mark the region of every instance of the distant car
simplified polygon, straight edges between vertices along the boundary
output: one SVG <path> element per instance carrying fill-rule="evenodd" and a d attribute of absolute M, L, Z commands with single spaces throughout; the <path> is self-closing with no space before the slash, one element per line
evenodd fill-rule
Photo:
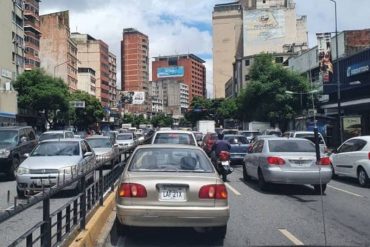
<path fill-rule="evenodd" d="M 203 133 L 195 131 L 193 131 L 193 133 L 195 137 L 199 147 L 200 145 L 201 147 L 203 138 Z"/>
<path fill-rule="evenodd" d="M 281 137 L 282 135 L 282 134 L 281 130 L 277 129 L 268 129 L 264 131 L 263 134 L 264 135 L 274 135 L 278 137 Z"/>
<path fill-rule="evenodd" d="M 249 146 L 250 146 L 249 142 L 245 136 L 241 135 L 225 135 L 223 139 L 229 142 L 231 146 L 230 155 L 230 160 L 232 163 L 236 163 L 243 162 L 245 156 L 248 152 Z"/>
<path fill-rule="evenodd" d="M 307 139 L 295 138 L 289 139 L 276 137 L 274 138 L 262 139 L 255 142 L 252 147 L 251 152 L 245 156 L 243 168 L 243 178 L 246 182 L 251 178 L 257 179 L 259 187 L 263 190 L 270 184 L 274 183 L 279 184 L 308 184 L 313 186 L 316 193 L 320 193 L 325 191 L 327 183 L 331 180 L 332 174 L 329 157 L 322 157 L 320 161 L 320 167 L 316 163 L 316 158 L 315 147 L 313 143 Z M 322 185 L 320 187 L 320 180 Z"/>
<path fill-rule="evenodd" d="M 124 149 L 126 147 L 130 147 L 135 145 L 134 134 L 130 132 L 126 132 L 128 133 L 121 133 L 118 135 L 117 136 L 116 142 L 118 145 L 120 149 Z"/>
<path fill-rule="evenodd" d="M 273 138 L 277 137 L 274 135 L 258 135 L 254 137 L 253 138 L 250 142 L 252 144 L 259 140 Z"/>
<path fill-rule="evenodd" d="M 370 183 L 369 177 L 370 173 L 370 136 L 358 136 L 350 139 L 346 141 L 331 155 L 331 159 L 333 168 L 333 174 L 336 175 L 349 177 L 356 178 L 361 186 L 365 187 L 369 185 Z"/>
<path fill-rule="evenodd" d="M 245 136 L 248 140 L 250 143 L 252 139 L 256 136 L 260 135 L 262 134 L 258 131 L 252 131 L 244 130 L 242 131 L 238 131 L 238 134 L 241 135 Z"/>
<path fill-rule="evenodd" d="M 65 130 L 58 130 L 54 131 L 47 131 L 41 134 L 39 138 L 39 141 L 42 141 L 52 139 L 60 139 L 71 138 L 75 138 L 74 135 L 75 134 L 71 131 Z"/>
<path fill-rule="evenodd" d="M 214 144 L 218 139 L 218 135 L 215 133 L 208 133 L 204 136 L 203 140 L 201 148 L 202 146 L 202 148 L 206 153 L 209 157 L 211 154 L 212 148 Z"/>
<path fill-rule="evenodd" d="M 225 129 L 221 132 L 225 135 L 237 135 L 238 134 L 238 130 L 236 129 Z"/>
<path fill-rule="evenodd" d="M 170 127 L 162 127 L 158 130 L 161 131 L 170 131 L 173 129 Z"/>
<path fill-rule="evenodd" d="M 120 162 L 118 144 L 114 144 L 113 140 L 108 136 L 94 135 L 96 136 L 91 136 L 86 138 L 87 142 L 94 151 L 97 157 L 97 160 L 101 159 L 103 160 L 107 160 L 104 165 L 108 165 L 112 168 L 117 164 Z"/>
<path fill-rule="evenodd" d="M 17 127 L 16 125 L 11 127 L 0 127 L 0 172 L 5 172 L 10 179 L 15 179 L 17 169 L 21 163 L 26 157 L 25 156 L 26 153 L 30 153 L 36 146 L 37 142 L 35 133 L 32 127 L 28 126 Z"/>
<path fill-rule="evenodd" d="M 121 177 L 116 196 L 116 209 L 118 222 L 124 226 L 147 227 L 182 227 L 213 228 L 212 239 L 223 239 L 226 233 L 229 216 L 228 193 L 225 185 L 204 152 L 198 147 L 187 145 L 161 144 L 139 146 L 134 152 Z"/>
<path fill-rule="evenodd" d="M 304 138 L 309 140 L 315 143 L 314 132 L 312 131 L 288 131 L 290 132 L 285 132 L 283 135 L 283 137 L 294 138 Z M 327 151 L 327 146 L 323 137 L 321 134 L 322 133 L 318 133 L 320 149 L 321 153 L 326 153 Z"/>
<path fill-rule="evenodd" d="M 17 170 L 16 180 L 17 182 L 17 190 L 18 196 L 23 197 L 25 193 L 32 194 L 39 192 L 44 188 L 52 187 L 58 183 L 61 184 L 82 172 L 86 172 L 86 180 L 94 180 L 95 154 L 85 140 L 77 139 L 61 139 L 59 140 L 53 139 L 40 142 L 25 161 L 21 164 Z M 76 182 L 63 189 L 66 190 L 81 190 L 81 184 Z"/>
<path fill-rule="evenodd" d="M 195 137 L 193 133 L 189 131 L 171 130 L 167 131 L 157 131 L 154 135 L 152 139 L 152 144 L 177 144 L 192 145 L 197 146 L 197 142 Z"/>

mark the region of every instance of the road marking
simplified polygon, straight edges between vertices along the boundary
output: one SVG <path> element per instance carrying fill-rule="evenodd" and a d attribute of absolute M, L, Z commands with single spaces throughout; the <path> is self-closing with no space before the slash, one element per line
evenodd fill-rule
<path fill-rule="evenodd" d="M 235 195 L 239 196 L 242 194 L 240 193 L 228 183 L 225 183 L 226 187 L 232 191 Z"/>
<path fill-rule="evenodd" d="M 354 196 L 363 198 L 364 196 L 358 194 L 348 191 L 342 189 L 329 185 L 327 186 L 331 188 L 332 188 L 332 189 L 346 193 Z"/>
<path fill-rule="evenodd" d="M 300 246 L 304 245 L 303 242 L 302 242 L 298 239 L 286 229 L 277 229 L 287 238 L 295 245 Z"/>

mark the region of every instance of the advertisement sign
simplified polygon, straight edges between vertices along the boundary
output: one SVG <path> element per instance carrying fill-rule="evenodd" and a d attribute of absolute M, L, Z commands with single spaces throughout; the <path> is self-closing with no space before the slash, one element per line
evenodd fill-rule
<path fill-rule="evenodd" d="M 320 72 L 320 77 L 322 78 L 322 82 L 325 83 L 330 83 L 332 79 L 333 73 L 333 67 L 331 49 L 331 33 L 317 33 L 316 36 L 317 36 L 318 48 L 318 57 Z"/>
<path fill-rule="evenodd" d="M 353 137 L 361 135 L 362 129 L 361 121 L 361 117 L 359 116 L 352 116 L 350 117 L 344 117 L 342 118 L 343 124 L 343 135 L 345 139 L 346 140 Z"/>
<path fill-rule="evenodd" d="M 122 98 L 125 104 L 132 104 L 137 105 L 144 104 L 145 100 L 145 92 L 137 91 L 125 91 L 123 92 L 123 96 Z"/>
<path fill-rule="evenodd" d="M 160 78 L 180 77 L 182 77 L 184 76 L 184 67 L 182 66 L 175 66 L 171 67 L 161 67 L 157 69 L 157 77 Z"/>
<path fill-rule="evenodd" d="M 365 73 L 370 71 L 370 61 L 366 61 L 364 62 L 352 65 L 348 67 L 347 68 L 347 77 L 351 77 L 360 74 Z"/>
<path fill-rule="evenodd" d="M 85 101 L 71 101 L 69 102 L 71 107 L 76 108 L 85 108 Z"/>

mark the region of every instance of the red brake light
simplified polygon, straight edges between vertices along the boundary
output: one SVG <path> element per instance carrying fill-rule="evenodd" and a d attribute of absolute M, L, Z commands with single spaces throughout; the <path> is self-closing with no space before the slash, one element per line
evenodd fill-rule
<path fill-rule="evenodd" d="M 210 185 L 208 185 L 202 186 L 199 192 L 199 198 L 204 199 L 227 199 L 228 194 L 227 193 L 226 186 L 223 184 L 218 185 L 214 184 Z"/>
<path fill-rule="evenodd" d="M 139 198 L 143 198 L 147 197 L 147 193 L 146 189 L 143 185 L 134 183 L 122 183 L 119 188 L 119 190 L 118 192 L 120 197 L 128 197 Z"/>
<path fill-rule="evenodd" d="M 328 157 L 323 157 L 321 158 L 320 159 L 320 165 L 330 165 L 331 163 L 330 158 Z"/>
<path fill-rule="evenodd" d="M 267 157 L 267 161 L 269 165 L 283 165 L 285 164 L 285 160 L 279 157 Z"/>
<path fill-rule="evenodd" d="M 230 153 L 226 151 L 221 151 L 219 154 L 219 159 L 222 161 L 226 161 L 230 159 Z"/>
<path fill-rule="evenodd" d="M 370 151 L 368 154 L 368 158 L 370 161 Z"/>

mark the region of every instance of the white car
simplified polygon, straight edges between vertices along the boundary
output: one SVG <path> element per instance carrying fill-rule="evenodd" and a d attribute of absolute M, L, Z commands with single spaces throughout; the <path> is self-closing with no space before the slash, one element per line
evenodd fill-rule
<path fill-rule="evenodd" d="M 58 130 L 56 131 L 47 131 L 41 134 L 39 138 L 39 141 L 42 141 L 52 139 L 60 139 L 71 138 L 75 138 L 74 133 L 71 131 L 62 130 Z"/>
<path fill-rule="evenodd" d="M 331 155 L 331 159 L 333 170 L 333 175 L 337 175 L 355 178 L 357 178 L 360 185 L 364 187 L 369 184 L 370 164 L 370 136 L 358 136 L 350 139 L 346 141 Z"/>
<path fill-rule="evenodd" d="M 128 133 L 121 133 L 117 135 L 116 142 L 118 145 L 120 149 L 122 149 L 126 147 L 129 147 L 134 146 L 135 143 L 134 134 L 130 132 L 126 132 Z"/>
<path fill-rule="evenodd" d="M 157 131 L 153 136 L 151 144 L 182 144 L 189 145 L 198 146 L 196 139 L 193 133 L 193 132 L 188 131 L 174 130 L 170 130 L 166 131 Z"/>
<path fill-rule="evenodd" d="M 291 131 L 289 132 L 285 132 L 283 135 L 283 137 L 294 138 L 302 138 L 307 139 L 313 142 L 314 143 L 315 141 L 314 136 L 314 132 L 312 131 Z M 320 152 L 323 153 L 327 153 L 327 146 L 325 140 L 321 134 L 322 133 L 318 133 L 319 137 Z"/>

